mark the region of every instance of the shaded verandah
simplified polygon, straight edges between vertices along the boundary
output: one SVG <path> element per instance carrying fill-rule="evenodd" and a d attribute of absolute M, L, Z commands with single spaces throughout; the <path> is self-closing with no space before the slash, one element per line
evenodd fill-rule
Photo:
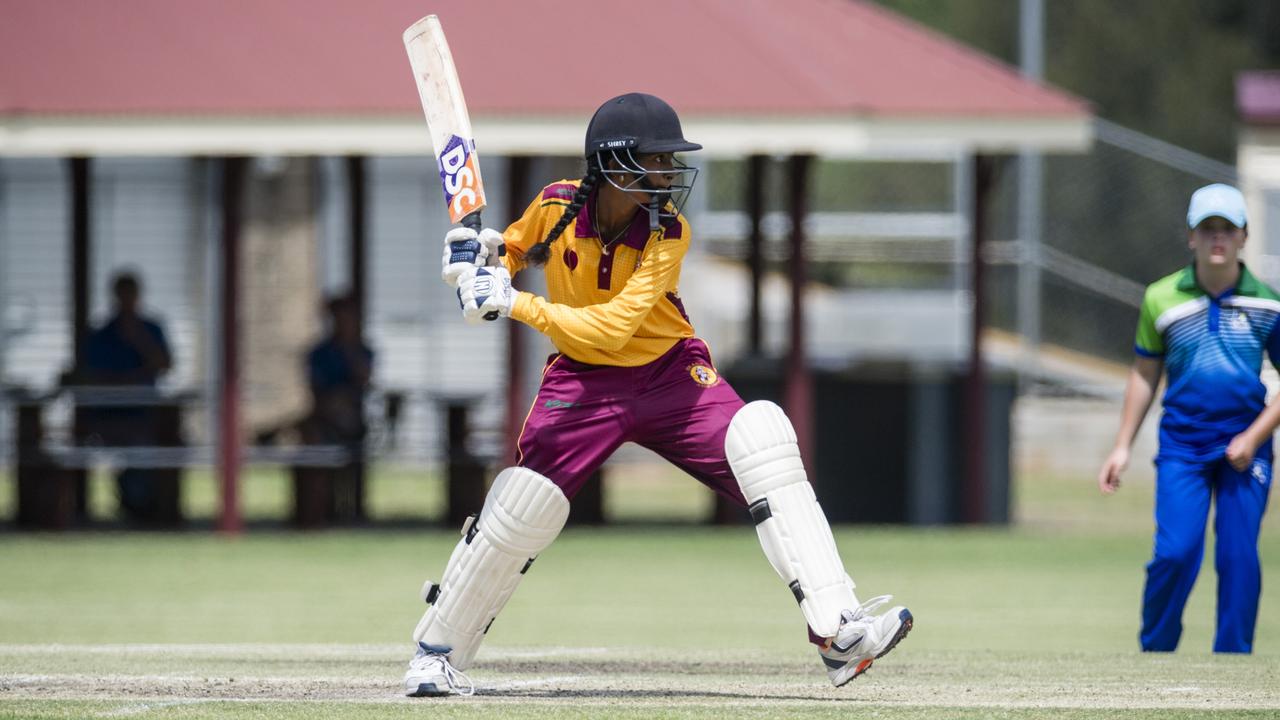
<path fill-rule="evenodd" d="M 761 2 L 748 14 L 735 2 L 704 3 L 691 13 L 685 4 L 666 2 L 637 17 L 622 3 L 583 4 L 576 53 L 580 58 L 607 57 L 611 62 L 575 62 L 546 79 L 544 69 L 565 67 L 561 49 L 537 39 L 556 34 L 557 20 L 524 3 L 492 2 L 436 9 L 445 24 L 469 100 L 481 154 L 507 158 L 506 207 L 519 207 L 531 190 L 530 157 L 580 155 L 584 120 L 603 98 L 631 88 L 656 91 L 681 111 L 688 135 L 704 143 L 707 157 L 747 158 L 748 267 L 751 280 L 748 355 L 762 353 L 761 294 L 765 169 L 781 157 L 788 190 L 791 306 L 783 401 L 813 467 L 813 381 L 805 350 L 805 233 L 813 158 L 903 159 L 953 162 L 957 204 L 970 218 L 963 242 L 972 258 L 962 288 L 982 287 L 982 210 L 990 177 L 989 154 L 1031 149 L 1074 152 L 1089 143 L 1089 113 L 1080 101 L 1022 79 L 1014 71 L 868 4 L 806 0 L 804 11 Z M 88 326 L 89 167 L 93 157 L 161 155 L 217 158 L 221 268 L 238 268 L 246 159 L 255 155 L 343 156 L 347 176 L 350 286 L 357 299 L 366 295 L 367 156 L 431 153 L 397 35 L 429 7 L 409 2 L 381 2 L 356 10 L 337 3 L 280 3 L 249 19 L 210 1 L 174 8 L 137 3 L 105 10 L 88 3 L 53 7 L 28 2 L 20 11 L 22 33 L 3 39 L 5 99 L 0 107 L 0 155 L 68 157 L 72 187 L 73 328 L 78 340 Z M 220 322 L 211 344 L 219 357 L 217 459 L 223 490 L 222 529 L 240 527 L 236 490 L 245 452 L 240 420 L 240 356 L 236 332 L 239 295 L 236 272 L 223 272 L 219 282 Z M 980 294 L 972 294 L 970 358 L 965 394 L 964 520 L 985 520 L 984 396 Z M 614 52 L 609 30 L 623 24 L 655 40 L 646 57 Z M 507 442 L 514 442 L 529 388 L 510 381 L 506 393 Z M 516 379 L 527 362 L 526 332 L 513 322 L 508 329 L 508 376 Z M 682 62 L 654 88 L 647 57 L 680 57 Z M 680 38 L 663 32 L 662 17 L 683 15 Z M 109 41 L 95 29 L 129 19 Z M 698 53 L 689 53 L 685 38 L 697 38 Z M 794 47 L 810 49 L 803 59 L 794 58 Z M 341 46 L 342 53 L 315 52 Z"/>

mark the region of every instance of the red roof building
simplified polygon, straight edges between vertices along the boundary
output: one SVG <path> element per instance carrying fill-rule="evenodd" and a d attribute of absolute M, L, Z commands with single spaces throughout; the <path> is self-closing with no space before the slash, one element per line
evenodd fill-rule
<path fill-rule="evenodd" d="M 1022 78 L 1016 70 L 867 2 L 851 0 L 652 0 L 644 4 L 566 0 L 553 4 L 500 0 L 443 3 L 426 0 L 279 0 L 234 4 L 213 0 L 60 0 L 9 0 L 0 30 L 0 154 L 425 153 L 429 145 L 400 36 L 403 29 L 426 13 L 439 14 L 449 37 L 481 146 L 490 153 L 577 154 L 587 116 L 605 98 L 631 90 L 654 92 L 671 102 L 712 154 L 736 156 L 752 152 L 811 152 L 845 156 L 1011 149 L 1024 146 L 1053 150 L 1078 150 L 1089 141 L 1089 108 L 1078 98 Z"/>
<path fill-rule="evenodd" d="M 706 146 L 700 157 L 752 158 L 742 168 L 752 198 L 743 216 L 750 253 L 751 343 L 760 339 L 765 156 L 791 155 L 785 167 L 791 258 L 804 258 L 810 157 L 925 160 L 953 165 L 954 204 L 945 233 L 969 252 L 969 279 L 944 292 L 941 311 L 960 315 L 967 287 L 982 287 L 983 200 L 993 177 L 985 153 L 1081 151 L 1092 141 L 1092 113 L 1082 100 L 1022 77 L 1016 70 L 863 0 L 560 0 L 554 3 L 519 0 L 240 0 L 6 0 L 0 24 L 0 157 L 41 156 L 12 163 L 29 167 L 63 156 L 69 209 L 72 339 L 79 343 L 87 328 L 95 156 L 225 156 L 206 177 L 217 196 L 217 237 L 200 248 L 218 248 L 219 261 L 205 266 L 218 296 L 218 327 L 202 351 L 217 366 L 218 462 L 223 491 L 222 529 L 239 527 L 237 491 L 241 449 L 240 274 L 248 268 L 240 249 L 245 228 L 263 219 L 244 210 L 254 167 L 243 155 L 347 156 L 344 182 L 351 291 L 359 299 L 366 293 L 367 156 L 431 154 L 430 141 L 401 37 L 404 29 L 428 13 L 441 16 L 467 98 L 478 147 L 491 163 L 507 155 L 507 195 L 529 182 L 527 156 L 580 156 L 587 118 L 604 99 L 632 90 L 659 94 L 680 112 L 686 136 Z M 985 389 L 981 352 L 982 302 L 963 312 L 971 331 L 964 423 L 966 520 L 985 519 Z M 805 262 L 792 262 L 785 402 L 805 454 L 812 457 L 814 407 L 804 322 Z M 507 379 L 506 436 L 517 436 L 524 398 L 513 369 Z M 508 368 L 523 368 L 520 336 L 511 325 Z M 421 236 L 407 236 L 405 258 L 417 258 Z M 281 242 L 259 244 L 283 253 Z"/>

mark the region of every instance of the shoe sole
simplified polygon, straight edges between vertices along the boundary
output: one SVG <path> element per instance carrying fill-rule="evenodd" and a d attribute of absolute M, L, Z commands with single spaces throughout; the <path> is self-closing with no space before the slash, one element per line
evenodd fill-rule
<path fill-rule="evenodd" d="M 874 658 L 869 658 L 858 665 L 850 677 L 834 687 L 842 687 L 868 670 L 875 660 L 885 656 L 909 633 L 913 625 L 913 617 L 909 610 L 904 607 L 899 616 L 902 623 L 885 649 Z"/>
<path fill-rule="evenodd" d="M 420 683 L 416 690 L 405 692 L 408 697 L 437 697 L 452 694 L 448 688 L 440 689 L 436 683 Z"/>

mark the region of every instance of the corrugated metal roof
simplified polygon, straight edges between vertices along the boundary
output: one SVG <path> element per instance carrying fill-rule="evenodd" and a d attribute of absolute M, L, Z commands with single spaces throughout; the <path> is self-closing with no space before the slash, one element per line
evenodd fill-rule
<path fill-rule="evenodd" d="M 0 112 L 7 114 L 273 114 L 352 114 L 418 111 L 399 34 L 422 14 L 438 13 L 447 31 L 473 113 L 575 113 L 590 110 L 612 94 L 634 89 L 656 92 L 686 113 L 896 113 L 1079 115 L 1088 111 L 1080 100 L 1021 78 L 1015 70 L 869 3 L 844 0 L 648 0 L 644 2 L 473 0 L 444 3 L 419 0 L 265 0 L 259 3 L 218 0 L 9 0 L 0 29 Z"/>
<path fill-rule="evenodd" d="M 516 0 L 272 0 L 233 2 L 226 0 L 7 0 L 0 32 L 0 154 L 299 152 L 419 152 L 426 144 L 416 92 L 401 42 L 402 30 L 425 14 L 438 13 L 445 27 L 477 130 L 486 129 L 484 147 L 503 152 L 567 152 L 579 145 L 587 116 L 606 98 L 631 90 L 658 93 L 705 133 L 719 135 L 719 153 L 807 151 L 857 154 L 880 146 L 917 140 L 974 147 L 1015 146 L 1077 148 L 1087 143 L 1089 108 L 1078 98 L 1022 78 L 1016 70 L 865 1 L 850 0 L 562 0 L 553 3 Z"/>

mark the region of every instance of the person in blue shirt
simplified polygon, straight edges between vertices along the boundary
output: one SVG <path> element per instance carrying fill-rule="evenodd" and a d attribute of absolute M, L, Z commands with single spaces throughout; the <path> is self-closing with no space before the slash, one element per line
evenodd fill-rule
<path fill-rule="evenodd" d="M 367 431 L 363 405 L 370 386 L 374 354 L 362 338 L 359 306 L 351 295 L 331 298 L 326 305 L 329 316 L 329 334 L 310 348 L 305 357 L 305 367 L 311 394 L 311 408 L 298 426 L 303 443 L 310 445 L 341 445 L 347 449 L 348 461 L 340 467 L 319 471 L 297 468 L 295 472 L 296 491 L 299 503 L 296 521 L 304 527 L 335 521 L 358 521 L 364 518 L 364 477 L 365 465 L 364 442 Z M 304 476 L 321 482 L 306 482 Z"/>
<path fill-rule="evenodd" d="M 306 357 L 308 382 L 312 397 L 313 436 L 309 438 L 309 442 L 358 442 L 365 435 L 364 399 L 370 383 L 374 353 L 365 343 L 361 334 L 359 311 L 352 296 L 340 296 L 327 301 L 330 334 L 311 348 Z"/>
<path fill-rule="evenodd" d="M 1216 503 L 1217 626 L 1213 648 L 1215 652 L 1252 653 L 1261 584 L 1261 570 L 1257 544 L 1272 479 L 1272 436 L 1280 422 L 1280 402 L 1268 404 L 1260 373 L 1264 352 L 1275 365 L 1280 359 L 1280 296 L 1254 276 L 1239 259 L 1248 235 L 1244 196 L 1234 187 L 1215 183 L 1197 190 L 1191 197 L 1187 218 L 1193 263 L 1151 284 L 1145 292 L 1135 343 L 1136 356 L 1127 383 L 1117 441 L 1097 476 L 1103 494 L 1115 493 L 1129 460 L 1132 442 L 1151 405 L 1162 373 L 1167 375 L 1156 465 L 1155 532 L 1153 557 L 1148 564 L 1142 607 L 1141 647 L 1145 651 L 1173 651 L 1182 633 L 1182 614 L 1202 561 L 1206 526 L 1211 502 Z"/>
<path fill-rule="evenodd" d="M 172 367 L 172 359 L 165 333 L 159 323 L 140 314 L 139 309 L 141 290 L 139 279 L 131 272 L 122 272 L 115 277 L 112 284 L 115 312 L 105 324 L 90 334 L 85 345 L 84 369 L 88 383 L 98 385 L 141 385 L 154 386 L 159 378 Z"/>
<path fill-rule="evenodd" d="M 90 385 L 135 386 L 144 397 L 172 367 L 172 357 L 166 335 L 159 322 L 140 314 L 141 285 L 136 275 L 127 271 L 116 274 L 111 284 L 115 311 L 108 321 L 89 335 L 85 343 L 81 379 Z M 158 426 L 160 419 L 155 413 L 157 406 L 153 403 L 130 406 L 87 406 L 84 415 L 88 435 L 109 446 L 147 446 L 160 444 L 161 436 L 174 436 L 178 431 L 170 427 L 167 432 Z M 157 471 L 137 468 L 123 468 L 116 475 L 121 507 L 128 519 L 137 522 L 150 522 L 161 518 L 159 479 Z"/>

